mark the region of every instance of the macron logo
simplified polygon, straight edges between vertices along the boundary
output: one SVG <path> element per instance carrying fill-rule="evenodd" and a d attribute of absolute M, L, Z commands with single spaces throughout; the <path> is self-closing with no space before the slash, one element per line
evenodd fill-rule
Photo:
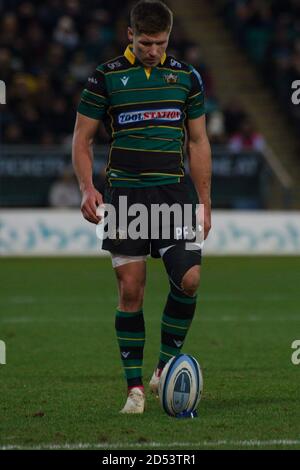
<path fill-rule="evenodd" d="M 121 113 L 118 118 L 118 123 L 121 125 L 129 124 L 137 122 L 150 121 L 178 121 L 181 119 L 182 113 L 180 109 L 173 109 L 150 110 L 138 111 L 134 111 L 125 113 Z"/>
<path fill-rule="evenodd" d="M 124 359 L 128 359 L 127 358 L 130 354 L 130 352 L 122 352 L 122 355 Z"/>
<path fill-rule="evenodd" d="M 121 80 L 124 86 L 126 86 L 130 77 L 123 76 L 125 77 L 121 78 Z"/>

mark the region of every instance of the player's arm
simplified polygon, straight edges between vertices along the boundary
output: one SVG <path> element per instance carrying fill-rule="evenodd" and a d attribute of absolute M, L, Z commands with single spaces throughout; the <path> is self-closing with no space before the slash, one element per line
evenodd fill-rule
<path fill-rule="evenodd" d="M 103 203 L 102 195 L 96 190 L 93 184 L 93 145 L 94 137 L 98 128 L 99 121 L 77 113 L 77 117 L 73 136 L 72 153 L 72 158 L 74 170 L 77 177 L 80 189 L 82 193 L 82 199 L 81 210 L 85 219 L 94 224 L 98 224 L 100 220 L 100 217 L 96 215 L 97 207 Z"/>
<path fill-rule="evenodd" d="M 190 175 L 197 191 L 200 201 L 204 206 L 204 237 L 206 240 L 211 227 L 211 166 L 211 150 L 206 131 L 205 114 L 200 117 L 195 119 L 189 119 L 187 124 L 188 136 L 188 151 L 190 171 Z"/>

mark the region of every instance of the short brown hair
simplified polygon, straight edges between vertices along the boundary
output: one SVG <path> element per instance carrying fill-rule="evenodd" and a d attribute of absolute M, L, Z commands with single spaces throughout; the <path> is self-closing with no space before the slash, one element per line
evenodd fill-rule
<path fill-rule="evenodd" d="M 162 32 L 171 31 L 173 24 L 173 14 L 166 4 L 159 0 L 140 0 L 132 9 L 130 14 L 131 26 L 135 34 L 154 34 Z"/>

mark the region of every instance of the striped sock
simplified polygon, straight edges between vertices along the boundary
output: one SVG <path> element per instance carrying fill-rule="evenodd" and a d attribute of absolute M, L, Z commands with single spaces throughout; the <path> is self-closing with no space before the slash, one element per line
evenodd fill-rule
<path fill-rule="evenodd" d="M 171 291 L 168 297 L 163 316 L 161 326 L 161 347 L 158 366 L 158 369 L 162 369 L 171 357 L 179 354 L 183 345 L 195 312 L 197 296 L 193 297 L 188 296 L 171 285 Z"/>
<path fill-rule="evenodd" d="M 136 312 L 124 312 L 117 310 L 116 314 L 115 325 L 119 347 L 120 347 L 121 358 L 128 387 L 142 386 L 142 374 L 143 352 L 145 341 L 145 327 L 144 323 L 143 310 Z"/>

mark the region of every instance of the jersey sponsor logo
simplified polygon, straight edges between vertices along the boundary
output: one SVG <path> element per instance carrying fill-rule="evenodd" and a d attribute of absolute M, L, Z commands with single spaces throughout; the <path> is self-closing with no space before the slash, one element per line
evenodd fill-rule
<path fill-rule="evenodd" d="M 151 110 L 134 111 L 125 113 L 121 113 L 118 117 L 118 124 L 123 125 L 137 122 L 150 121 L 152 120 L 157 121 L 178 121 L 181 119 L 182 113 L 180 109 L 174 108 L 169 109 Z"/>
<path fill-rule="evenodd" d="M 170 63 L 172 67 L 176 67 L 180 69 L 182 68 L 182 64 L 175 60 L 176 59 L 171 59 Z"/>
<path fill-rule="evenodd" d="M 120 79 L 122 82 L 124 86 L 126 86 L 128 82 L 130 77 L 126 76 L 128 77 L 125 76 Z"/>
<path fill-rule="evenodd" d="M 122 65 L 120 61 L 114 61 L 116 62 L 108 63 L 107 65 L 110 70 L 114 70 L 121 67 Z"/>

